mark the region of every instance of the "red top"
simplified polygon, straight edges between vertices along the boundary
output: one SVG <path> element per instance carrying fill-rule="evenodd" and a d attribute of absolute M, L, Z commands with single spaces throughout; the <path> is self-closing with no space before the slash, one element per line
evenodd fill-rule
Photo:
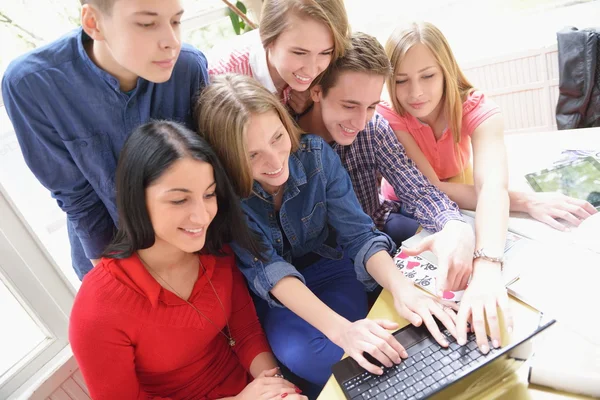
<path fill-rule="evenodd" d="M 237 344 L 231 349 L 227 340 L 215 327 L 183 300 L 160 285 L 143 266 L 136 255 L 123 260 L 105 258 L 85 276 L 75 300 L 70 319 L 69 336 L 72 349 L 93 399 L 214 399 L 237 395 L 252 379 L 248 372 L 251 363 L 258 354 L 271 351 L 259 322 L 244 279 L 235 264 L 235 258 L 230 249 L 226 248 L 227 256 L 200 255 L 200 260 L 208 272 L 198 277 L 188 301 L 220 328 L 226 327 L 224 313 L 207 278 L 211 280 L 227 313 L 232 336 Z"/>

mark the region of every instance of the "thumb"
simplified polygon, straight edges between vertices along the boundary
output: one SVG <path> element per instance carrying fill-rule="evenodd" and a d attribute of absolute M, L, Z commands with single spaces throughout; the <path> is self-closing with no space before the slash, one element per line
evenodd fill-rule
<path fill-rule="evenodd" d="M 403 246 L 402 251 L 405 255 L 412 256 L 418 255 L 422 253 L 427 250 L 431 250 L 432 239 L 431 239 L 433 235 L 432 235 L 420 241 L 416 246 L 412 247 L 404 247 Z"/>
<path fill-rule="evenodd" d="M 399 325 L 396 323 L 392 321 L 388 320 L 379 319 L 374 321 L 382 327 L 387 330 L 394 330 L 398 329 Z"/>

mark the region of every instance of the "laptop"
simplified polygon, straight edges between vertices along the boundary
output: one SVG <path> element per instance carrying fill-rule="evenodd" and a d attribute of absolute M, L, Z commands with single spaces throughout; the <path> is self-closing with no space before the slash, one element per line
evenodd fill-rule
<path fill-rule="evenodd" d="M 556 322 L 551 319 L 517 342 L 501 348 L 491 350 L 485 355 L 480 352 L 473 333 L 469 333 L 467 343 L 463 346 L 458 345 L 446 328 L 437 321 L 438 325 L 450 344 L 448 348 L 441 347 L 433 338 L 424 326 L 418 327 L 408 325 L 394 333 L 395 338 L 404 346 L 408 354 L 408 358 L 390 368 L 383 367 L 380 362 L 365 353 L 369 361 L 383 368 L 384 374 L 380 376 L 371 374 L 358 365 L 352 358 L 346 358 L 335 364 L 332 368 L 333 373 L 347 399 L 358 400 L 374 399 L 379 400 L 390 399 L 407 400 L 428 398 L 432 396 L 447 398 L 446 394 L 453 391 L 451 388 L 456 386 L 462 381 L 467 381 L 469 376 L 509 354 L 509 357 L 525 361 L 530 354 L 521 350 L 528 347 L 532 338 Z"/>

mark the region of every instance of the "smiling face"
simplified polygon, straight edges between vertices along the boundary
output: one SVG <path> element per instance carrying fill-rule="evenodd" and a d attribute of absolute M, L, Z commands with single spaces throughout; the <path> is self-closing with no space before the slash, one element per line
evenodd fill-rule
<path fill-rule="evenodd" d="M 292 146 L 289 134 L 285 128 L 278 115 L 273 111 L 269 111 L 264 113 L 251 115 L 250 119 L 248 123 L 245 138 L 245 144 L 250 162 L 253 179 L 259 183 L 267 192 L 272 193 L 277 191 L 279 187 L 285 183 L 289 176 L 289 168 L 288 161 Z"/>
<path fill-rule="evenodd" d="M 334 48 L 333 36 L 329 28 L 324 24 L 309 18 L 301 18 L 291 13 L 288 28 L 279 35 L 276 40 L 267 47 L 268 61 L 270 66 L 278 76 L 279 80 L 285 81 L 292 89 L 299 91 L 307 90 L 316 77 L 320 75 L 330 65 Z"/>
<path fill-rule="evenodd" d="M 156 180 L 145 190 L 147 208 L 156 238 L 155 244 L 164 245 L 190 253 L 201 250 L 204 246 L 206 239 L 206 232 L 217 211 L 216 185 L 212 166 L 208 163 L 186 157 L 175 162 Z"/>
<path fill-rule="evenodd" d="M 312 97 L 316 105 L 320 110 L 324 125 L 333 141 L 341 145 L 349 145 L 355 140 L 359 132 L 363 130 L 374 114 L 376 105 L 379 103 L 385 77 L 380 75 L 362 72 L 347 71 L 339 74 L 335 83 L 324 96 L 318 84 L 312 91 Z"/>
<path fill-rule="evenodd" d="M 109 13 L 98 11 L 84 10 L 83 25 L 99 45 L 103 46 L 102 55 L 98 58 L 99 66 L 119 79 L 123 86 L 131 86 L 140 77 L 152 82 L 161 83 L 170 79 L 176 61 L 179 55 L 181 46 L 180 22 L 183 12 L 180 0 L 119 0 L 114 3 Z M 85 14 L 91 17 L 92 13 L 96 18 L 86 19 Z M 90 30 L 91 25 L 97 29 Z"/>
<path fill-rule="evenodd" d="M 427 121 L 427 119 L 436 118 L 442 106 L 442 99 L 444 92 L 444 78 L 443 73 L 432 52 L 425 45 L 418 43 L 413 46 L 408 50 L 398 66 L 395 78 L 396 85 L 395 90 L 396 97 L 402 107 L 413 116 L 430 124 L 434 121 Z"/>

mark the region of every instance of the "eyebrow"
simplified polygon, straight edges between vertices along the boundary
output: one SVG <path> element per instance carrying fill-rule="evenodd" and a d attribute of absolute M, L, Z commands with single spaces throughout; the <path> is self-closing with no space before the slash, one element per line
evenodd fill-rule
<path fill-rule="evenodd" d="M 150 11 L 139 11 L 132 14 L 135 15 L 139 15 L 152 16 L 156 16 L 160 15 L 156 12 Z M 181 10 L 173 16 L 179 16 L 183 14 L 184 12 L 183 8 L 182 10 Z"/>
<path fill-rule="evenodd" d="M 191 193 L 192 192 L 188 189 L 184 188 L 174 188 L 167 190 L 166 193 L 175 192 Z M 216 181 L 213 181 L 207 188 L 207 190 L 212 187 L 216 185 Z"/>
<path fill-rule="evenodd" d="M 435 68 L 435 66 L 427 66 L 429 67 L 422 68 L 422 69 L 417 72 L 419 73 L 424 72 L 424 71 L 429 69 L 431 68 Z M 404 76 L 408 75 L 404 73 L 398 73 L 397 76 L 403 75 Z"/>
<path fill-rule="evenodd" d="M 361 104 L 360 102 L 353 100 L 341 100 L 342 102 L 351 104 L 360 106 Z M 380 103 L 382 101 L 380 100 L 377 101 L 371 104 L 372 105 L 376 105 Z"/>
<path fill-rule="evenodd" d="M 310 52 L 310 50 L 299 47 L 292 47 L 292 50 L 294 50 L 306 52 Z M 334 50 L 334 48 L 333 46 L 329 48 L 321 51 L 319 52 L 325 52 Z"/>

